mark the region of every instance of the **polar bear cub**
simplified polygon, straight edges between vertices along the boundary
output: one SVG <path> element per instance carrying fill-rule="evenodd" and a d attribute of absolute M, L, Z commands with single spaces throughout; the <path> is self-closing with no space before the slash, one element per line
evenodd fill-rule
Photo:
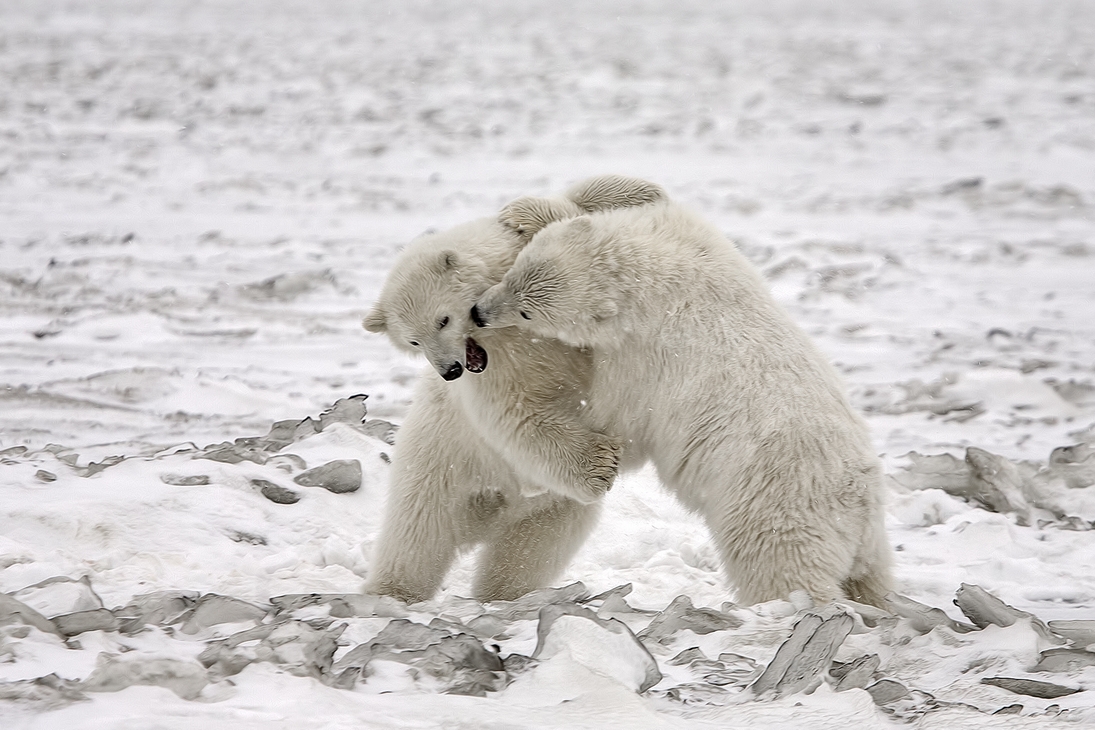
<path fill-rule="evenodd" d="M 589 428 L 584 405 L 593 374 L 590 352 L 514 329 L 476 331 L 468 315 L 477 297 L 502 278 L 530 237 L 522 227 L 541 227 L 547 219 L 625 205 L 640 205 L 665 197 L 660 188 L 644 181 L 615 175 L 588 179 L 558 198 L 542 198 L 522 207 L 524 214 L 503 224 L 493 216 L 415 239 L 401 254 L 363 325 L 370 332 L 386 334 L 399 349 L 424 355 L 434 369 L 421 375 L 410 411 L 398 433 L 384 521 L 375 547 L 367 590 L 415 602 L 434 595 L 459 549 L 482 544 L 473 593 L 482 600 L 511 599 L 551 582 L 566 565 L 596 521 L 600 498 L 615 479 L 620 446 L 615 439 Z"/>
<path fill-rule="evenodd" d="M 803 588 L 819 603 L 843 597 L 880 606 L 890 587 L 890 554 L 884 531 L 881 472 L 864 423 L 851 409 L 834 369 L 771 297 L 758 273 L 721 233 L 678 205 L 666 201 L 639 208 L 613 210 L 550 223 L 532 237 L 504 278 L 479 299 L 472 315 L 481 326 L 516 329 L 593 350 L 594 369 L 588 404 L 591 427 L 616 437 L 654 463 L 661 479 L 685 505 L 705 518 L 739 600 L 751 603 L 785 597 Z M 527 218 L 528 202 L 519 201 L 502 213 L 503 219 Z"/>

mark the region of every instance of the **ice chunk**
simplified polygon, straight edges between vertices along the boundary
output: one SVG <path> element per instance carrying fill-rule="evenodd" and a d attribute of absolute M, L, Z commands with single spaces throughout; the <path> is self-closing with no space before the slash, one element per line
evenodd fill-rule
<path fill-rule="evenodd" d="M 333 405 L 319 416 L 319 431 L 326 429 L 331 423 L 343 423 L 360 428 L 367 413 L 365 402 L 369 395 L 358 394 L 337 400 Z"/>
<path fill-rule="evenodd" d="M 483 696 L 489 691 L 496 691 L 504 687 L 505 671 L 501 658 L 495 653 L 488 650 L 477 640 L 467 634 L 444 637 L 440 642 L 427 646 L 422 656 L 412 661 L 415 668 L 445 682 L 444 692 L 452 694 Z"/>
<path fill-rule="evenodd" d="M 56 635 L 60 633 L 50 620 L 29 606 L 8 595 L 0 593 L 0 626 L 17 623 L 34 627 L 41 631 Z"/>
<path fill-rule="evenodd" d="M 1060 620 L 1048 622 L 1048 626 L 1052 632 L 1069 640 L 1078 647 L 1085 647 L 1095 643 L 1095 620 Z"/>
<path fill-rule="evenodd" d="M 490 604 L 490 614 L 506 621 L 522 620 L 536 618 L 539 614 L 540 609 L 548 605 L 570 602 L 580 602 L 588 599 L 589 593 L 584 584 L 579 581 L 559 588 L 549 588 L 533 591 L 513 601 L 495 601 Z"/>
<path fill-rule="evenodd" d="M 602 619 L 590 610 L 574 603 L 547 605 L 540 611 L 537 632 L 537 645 L 532 658 L 544 660 L 565 652 L 575 661 L 593 671 L 611 678 L 640 693 L 644 692 L 659 682 L 662 675 L 653 657 L 625 624 L 616 619 Z"/>
<path fill-rule="evenodd" d="M 839 692 L 851 689 L 864 689 L 871 683 L 880 664 L 880 657 L 876 654 L 868 654 L 847 663 L 833 662 L 830 671 L 830 676 L 835 680 L 834 689 Z"/>
<path fill-rule="evenodd" d="M 389 445 L 394 445 L 395 441 L 395 435 L 398 430 L 398 426 L 387 421 L 379 419 L 370 419 L 360 426 L 361 431 L 367 435 L 371 436 L 385 442 Z"/>
<path fill-rule="evenodd" d="M 261 622 L 266 616 L 269 610 L 231 597 L 214 594 L 206 594 L 201 597 L 186 619 L 181 631 L 185 634 L 194 634 L 218 624 L 248 621 Z"/>
<path fill-rule="evenodd" d="M 677 632 L 687 629 L 697 634 L 706 634 L 716 631 L 739 628 L 743 622 L 735 616 L 708 608 L 695 608 L 687 596 L 681 595 L 674 599 L 666 609 L 654 617 L 650 624 L 637 635 L 643 640 L 647 639 L 666 644 Z"/>
<path fill-rule="evenodd" d="M 22 705 L 36 711 L 45 711 L 58 709 L 79 701 L 89 700 L 77 687 L 79 682 L 63 679 L 54 674 L 44 676 L 33 679 L 6 682 L 0 681 L 0 700 Z"/>
<path fill-rule="evenodd" d="M 296 476 L 293 481 L 297 484 L 310 487 L 321 487 L 333 493 L 345 493 L 357 491 L 360 487 L 362 482 L 362 471 L 360 462 L 355 459 L 332 461 L 320 466 L 308 470 Z"/>
<path fill-rule="evenodd" d="M 10 594 L 15 598 L 50 618 L 58 615 L 104 608 L 103 602 L 93 589 L 87 576 L 77 579 L 64 576 L 56 576 L 26 587 Z"/>
<path fill-rule="evenodd" d="M 1095 652 L 1090 652 L 1082 649 L 1066 648 L 1055 648 L 1041 652 L 1039 661 L 1030 671 L 1035 672 L 1077 672 L 1089 666 L 1095 666 Z"/>
<path fill-rule="evenodd" d="M 1024 485 L 1024 478 L 1015 465 L 1006 459 L 979 448 L 969 447 L 966 452 L 966 462 L 970 468 L 970 484 L 974 498 L 993 511 L 1001 513 L 1015 513 L 1021 524 L 1030 524 L 1031 518 L 1030 507 L 1023 493 Z"/>
<path fill-rule="evenodd" d="M 1049 460 L 1049 469 L 1053 474 L 1061 477 L 1068 488 L 1082 488 L 1095 485 L 1095 448 L 1087 444 L 1078 444 L 1069 446 L 1056 448 L 1051 453 Z"/>
<path fill-rule="evenodd" d="M 210 478 L 206 475 L 190 475 L 168 474 L 162 474 L 159 479 L 165 484 L 173 486 L 204 486 L 210 484 Z"/>
<path fill-rule="evenodd" d="M 1029 679 L 998 677 L 985 677 L 980 680 L 982 684 L 997 686 L 1013 693 L 1026 695 L 1043 699 L 1053 699 L 1073 694 L 1082 691 L 1081 689 L 1067 687 L 1047 682 Z"/>
<path fill-rule="evenodd" d="M 966 498 L 970 496 L 969 479 L 969 465 L 949 454 L 933 455 L 923 455 L 911 451 L 903 457 L 910 463 L 899 471 L 889 476 L 900 485 L 912 490 L 939 489 L 951 495 Z"/>
<path fill-rule="evenodd" d="M 88 631 L 117 631 L 121 627 L 121 623 L 110 610 L 100 608 L 86 611 L 81 611 L 54 617 L 51 620 L 60 632 L 68 638 Z"/>
<path fill-rule="evenodd" d="M 944 626 L 958 633 L 967 633 L 979 628 L 953 620 L 941 609 L 928 606 L 896 593 L 889 593 L 885 599 L 888 607 L 897 615 L 907 620 L 914 629 L 921 633 L 927 633 L 939 626 Z"/>
<path fill-rule="evenodd" d="M 871 696 L 876 705 L 881 706 L 891 704 L 900 700 L 905 699 L 911 696 L 908 688 L 899 682 L 891 679 L 883 679 L 865 688 Z"/>
<path fill-rule="evenodd" d="M 176 623 L 184 613 L 193 608 L 199 597 L 199 593 L 192 591 L 159 591 L 152 593 L 134 596 L 126 606 L 113 610 L 114 615 L 122 620 L 122 631 L 134 631 L 145 624 L 164 625 Z"/>
<path fill-rule="evenodd" d="M 291 490 L 264 479 L 252 479 L 251 483 L 254 487 L 258 488 L 263 496 L 272 501 L 279 504 L 294 504 L 300 500 L 300 495 Z"/>
<path fill-rule="evenodd" d="M 288 594 L 270 599 L 280 613 L 291 612 L 304 607 L 324 604 L 330 606 L 329 615 L 334 618 L 371 617 L 404 618 L 409 614 L 399 601 L 389 596 L 366 594 Z"/>
<path fill-rule="evenodd" d="M 431 627 L 405 619 L 396 619 L 389 622 L 370 643 L 375 645 L 397 650 L 413 650 L 424 649 L 431 644 L 436 643 L 452 634 L 448 631 Z"/>
<path fill-rule="evenodd" d="M 956 594 L 955 603 L 970 620 L 979 628 L 983 629 L 989 625 L 1010 626 L 1019 620 L 1028 619 L 1033 629 L 1043 639 L 1054 644 L 1065 643 L 1062 639 L 1052 633 L 1047 625 L 1034 615 L 1017 609 L 1005 603 L 978 586 L 962 583 Z"/>
<path fill-rule="evenodd" d="M 134 652 L 118 655 L 104 652 L 99 655 L 96 667 L 88 678 L 79 684 L 79 689 L 88 692 L 110 692 L 119 691 L 133 685 L 153 685 L 167 688 L 183 699 L 191 700 L 197 698 L 209 680 L 205 669 L 197 663 L 170 657 L 151 656 Z"/>
<path fill-rule="evenodd" d="M 791 636 L 779 649 L 773 659 L 763 673 L 752 686 L 753 692 L 759 696 L 770 694 L 783 696 L 810 689 L 820 683 L 820 675 L 828 669 L 837 650 L 851 631 L 854 621 L 849 614 L 841 612 L 807 613 L 795 626 Z"/>
<path fill-rule="evenodd" d="M 275 625 L 263 625 L 237 633 L 225 639 L 211 642 L 198 658 L 214 677 L 219 678 L 235 675 L 252 662 L 266 662 L 276 664 L 295 676 L 308 676 L 332 683 L 333 656 L 338 646 L 338 639 L 346 628 L 346 623 L 322 630 L 302 621 L 289 621 Z"/>
<path fill-rule="evenodd" d="M 707 658 L 703 651 L 698 647 L 691 647 L 680 652 L 667 662 L 669 665 L 678 666 L 689 664 L 696 660 L 706 660 Z"/>

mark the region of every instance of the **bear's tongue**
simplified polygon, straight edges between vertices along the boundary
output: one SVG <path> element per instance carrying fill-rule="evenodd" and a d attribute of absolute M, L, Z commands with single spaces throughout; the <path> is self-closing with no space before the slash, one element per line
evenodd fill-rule
<path fill-rule="evenodd" d="M 472 338 L 468 336 L 466 343 L 465 367 L 468 371 L 476 373 L 482 372 L 486 368 L 488 359 L 486 351 Z"/>

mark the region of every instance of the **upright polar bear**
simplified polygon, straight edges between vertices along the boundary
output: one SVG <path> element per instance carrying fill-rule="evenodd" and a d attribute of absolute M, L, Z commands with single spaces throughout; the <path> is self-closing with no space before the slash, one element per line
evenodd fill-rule
<path fill-rule="evenodd" d="M 367 590 L 414 602 L 434 595 L 459 549 L 483 544 L 473 592 L 482 600 L 511 599 L 549 583 L 566 565 L 598 518 L 598 500 L 616 476 L 619 445 L 585 424 L 583 403 L 593 373 L 589 352 L 513 329 L 474 333 L 469 314 L 473 302 L 508 270 L 529 238 L 520 222 L 505 227 L 492 217 L 419 238 L 407 246 L 389 276 L 380 297 L 362 324 L 371 332 L 386 333 L 398 348 L 424 354 L 437 373 L 427 371 L 419 379 L 410 411 L 398 434 L 384 522 L 374 553 Z M 542 199 L 525 208 L 526 225 L 540 227 L 553 218 L 619 206 L 639 205 L 665 198 L 660 188 L 644 181 L 607 175 L 585 181 L 560 198 Z"/>
<path fill-rule="evenodd" d="M 594 373 L 588 403 L 592 428 L 622 439 L 627 450 L 652 459 L 662 479 L 688 507 L 705 518 L 740 600 L 750 603 L 785 597 L 796 589 L 806 589 L 817 602 L 846 597 L 880 606 L 890 587 L 890 554 L 884 531 L 880 468 L 862 420 L 850 409 L 835 371 L 770 296 L 751 264 L 718 232 L 676 204 L 665 202 L 643 208 L 614 210 L 552 223 L 534 236 L 502 280 L 479 300 L 471 316 L 482 326 L 515 329 L 594 350 Z M 526 221 L 539 206 L 526 198 L 503 212 L 503 221 Z"/>

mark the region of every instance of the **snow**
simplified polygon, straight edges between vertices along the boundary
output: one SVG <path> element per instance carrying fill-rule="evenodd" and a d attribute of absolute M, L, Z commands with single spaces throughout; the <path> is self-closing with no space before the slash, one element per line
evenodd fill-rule
<path fill-rule="evenodd" d="M 400 423 L 421 365 L 359 327 L 402 243 L 421 232 L 490 214 L 517 195 L 554 193 L 584 176 L 614 171 L 650 178 L 721 226 L 765 273 L 777 297 L 839 367 L 892 476 L 888 523 L 900 593 L 965 621 L 951 601 L 962 583 L 974 584 L 1044 621 L 1095 619 L 1095 487 L 1070 487 L 1046 465 L 1052 449 L 1095 439 L 1095 6 L 1078 0 L 771 2 L 575 2 L 246 0 L 0 3 L 0 590 L 52 617 L 170 589 L 220 594 L 265 607 L 275 595 L 360 592 L 384 504 L 389 444 L 342 422 L 251 461 L 210 461 L 206 446 L 266 435 L 274 422 L 315 417 L 338 399 L 367 393 L 368 417 Z M 0 626 L 0 684 L 55 674 L 63 680 L 142 681 L 74 703 L 0 700 L 3 728 L 405 727 L 890 727 L 899 721 L 858 688 L 757 701 L 738 684 L 718 692 L 690 667 L 667 662 L 694 645 L 712 659 L 728 651 L 767 665 L 804 609 L 776 603 L 727 608 L 743 625 L 702 635 L 685 630 L 651 650 L 665 679 L 644 696 L 560 651 L 484 698 L 453 695 L 399 661 L 373 660 L 369 678 L 346 690 L 294 672 L 308 663 L 256 661 L 232 677 L 207 677 L 197 659 L 208 643 L 254 627 L 254 622 L 210 624 L 190 634 L 157 624 L 142 632 L 88 631 L 68 639 L 18 622 Z M 1027 621 L 965 633 L 857 621 L 835 659 L 878 653 L 885 676 L 952 705 L 908 711 L 919 727 L 1044 728 L 1095 722 L 1095 669 L 1032 673 L 1046 640 Z M 678 596 L 717 610 L 732 599 L 701 523 L 672 500 L 648 469 L 622 478 L 608 495 L 603 520 L 559 584 L 581 580 L 593 594 L 631 582 L 630 607 L 659 612 Z M 1018 464 L 1031 519 L 993 512 L 926 483 L 907 453 L 964 455 L 974 446 Z M 465 602 L 473 556 L 466 556 L 435 600 L 407 614 L 423 624 L 443 615 L 470 622 L 484 610 Z M 343 495 L 293 482 L 302 469 L 346 458 L 362 463 L 362 488 Z M 1042 701 L 979 683 L 993 676 L 1029 677 L 1087 691 Z M 393 614 L 348 617 L 334 661 L 378 634 Z M 531 655 L 536 644 L 535 619 L 507 620 L 501 653 Z M 292 506 L 264 499 L 253 480 L 265 480 L 300 495 Z M 292 611 L 294 621 L 327 620 L 332 609 L 321 604 Z M 639 634 L 653 613 L 612 613 Z M 92 595 L 71 581 L 23 591 L 53 577 L 89 578 Z M 989 714 L 1017 702 L 1021 714 Z"/>

